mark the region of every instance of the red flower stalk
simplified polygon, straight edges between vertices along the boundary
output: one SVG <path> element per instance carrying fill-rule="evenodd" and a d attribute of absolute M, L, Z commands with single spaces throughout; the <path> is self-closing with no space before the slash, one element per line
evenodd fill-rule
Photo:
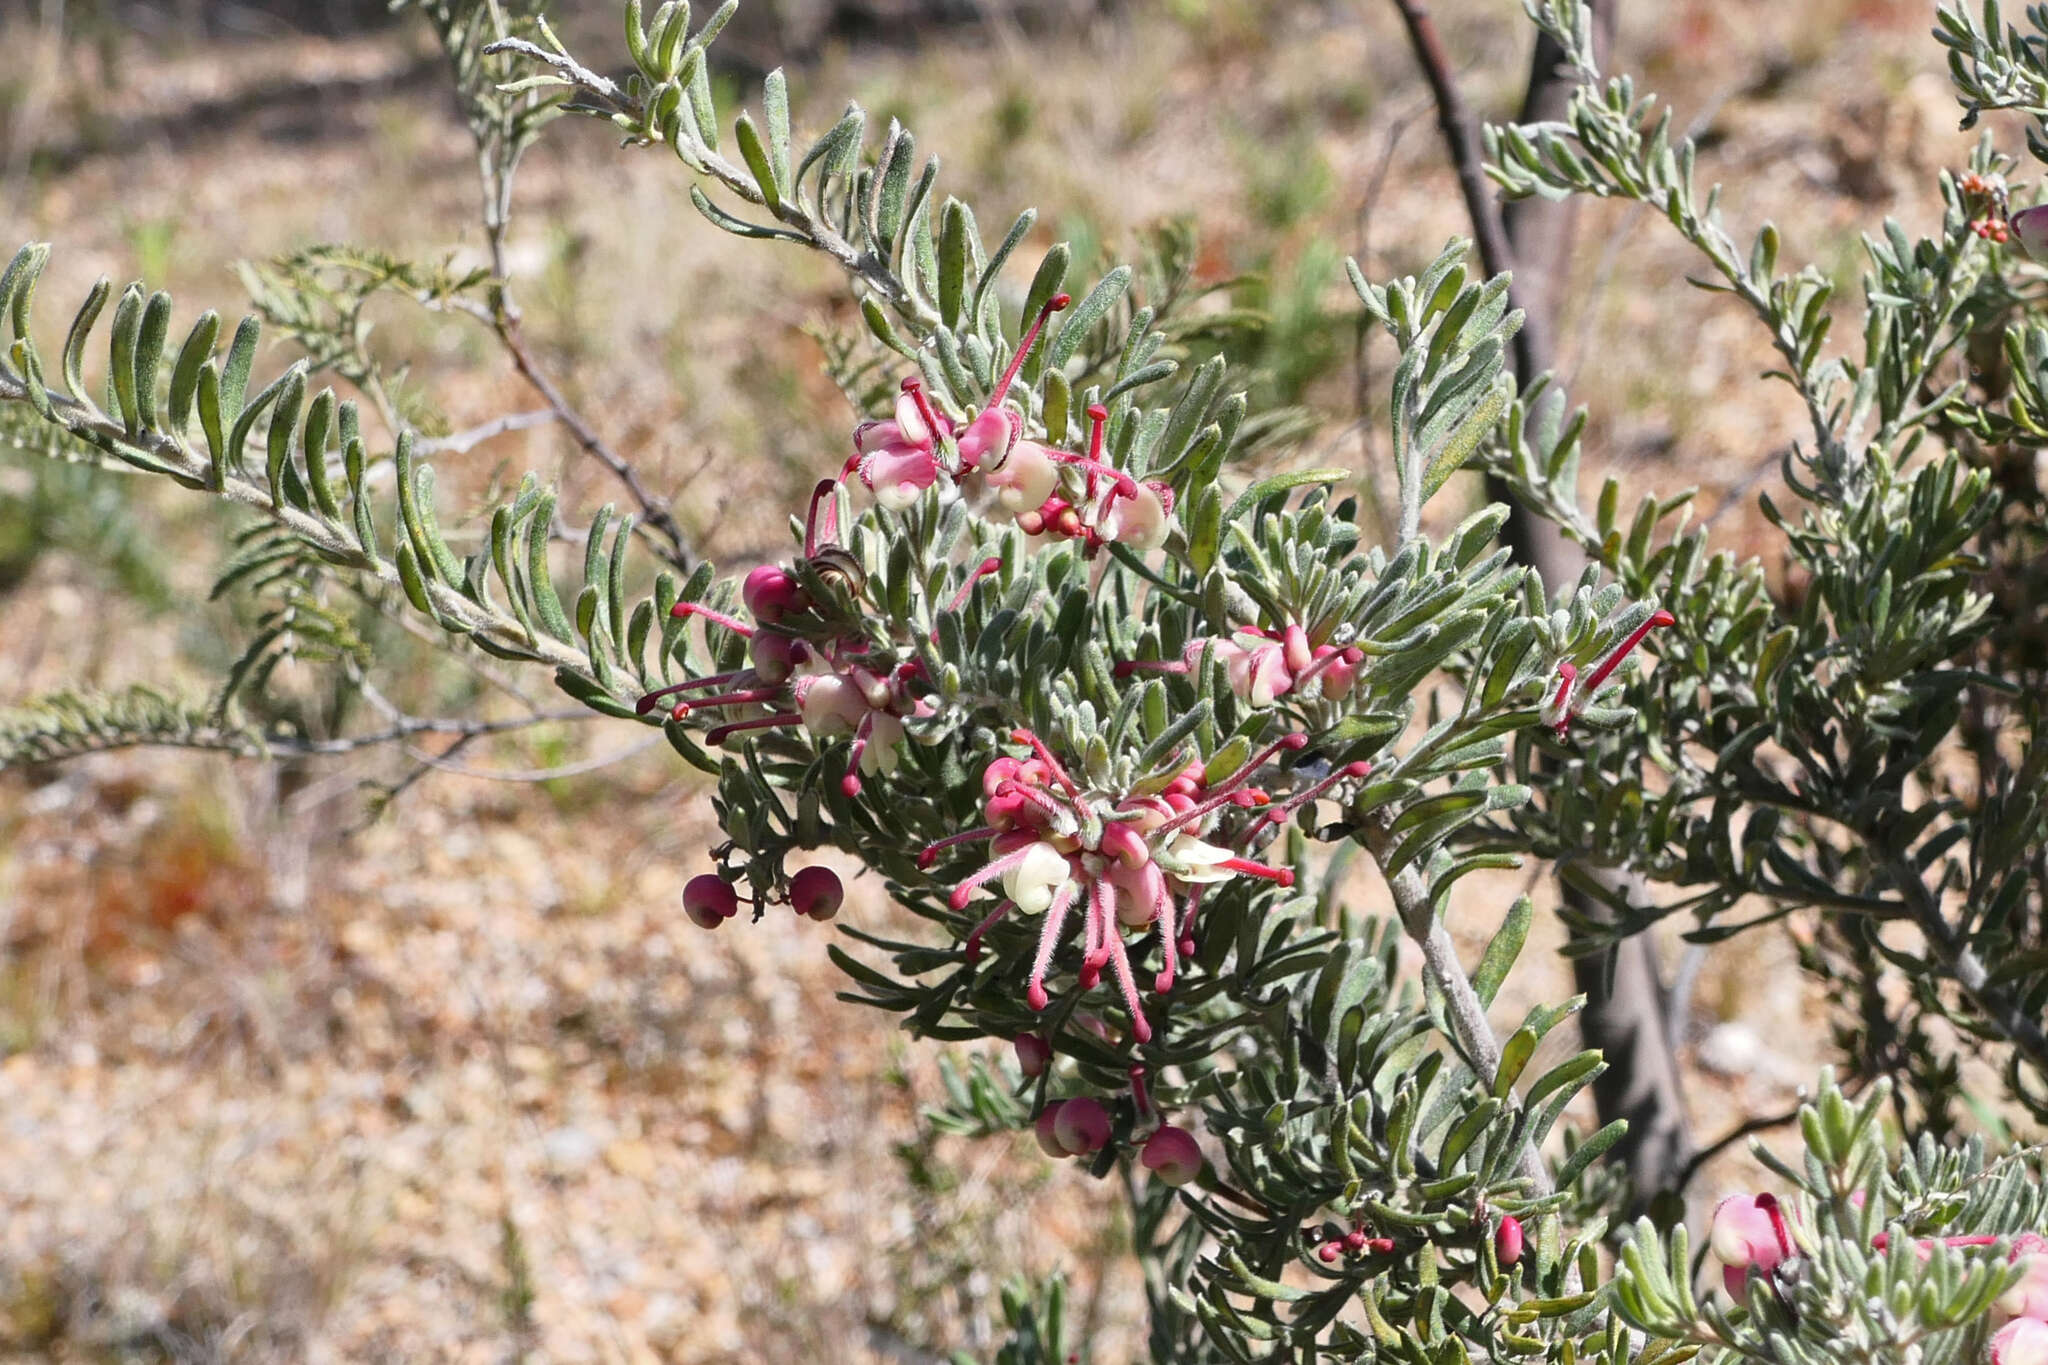
<path fill-rule="evenodd" d="M 1607 679 L 1621 663 L 1647 636 L 1651 630 L 1675 624 L 1675 618 L 1669 611 L 1657 610 L 1634 630 L 1574 687 L 1577 671 L 1569 662 L 1559 664 L 1557 689 L 1542 707 L 1542 722 L 1551 726 L 1561 738 L 1567 734 L 1572 721 L 1580 715 Z"/>
<path fill-rule="evenodd" d="M 1021 339 L 1006 370 L 991 390 L 987 407 L 967 425 L 957 444 L 962 470 L 977 468 L 985 463 L 992 469 L 1000 468 L 1008 459 L 1022 427 L 1022 420 L 1007 409 L 1006 400 L 1042 329 L 1053 313 L 1064 310 L 1071 302 L 1070 294 L 1058 293 L 1047 300 Z"/>

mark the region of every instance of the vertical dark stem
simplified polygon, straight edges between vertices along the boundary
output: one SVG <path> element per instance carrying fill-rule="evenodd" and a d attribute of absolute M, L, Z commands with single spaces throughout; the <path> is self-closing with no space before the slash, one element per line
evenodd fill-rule
<path fill-rule="evenodd" d="M 1640 1200 L 1676 1187 L 1692 1153 L 1668 1004 L 1652 941 L 1641 935 L 1622 942 L 1611 965 L 1598 956 L 1575 961 L 1576 984 L 1588 1001 L 1580 1022 L 1585 1043 L 1603 1053 L 1610 1065 L 1594 1086 L 1600 1121 L 1627 1120 L 1629 1133 L 1614 1150 L 1614 1159 L 1625 1162 Z M 1513 343 L 1513 366 L 1524 383 L 1554 367 L 1552 341 L 1569 272 L 1576 217 L 1576 201 L 1522 200 L 1503 208 L 1485 180 L 1479 127 L 1462 100 L 1438 32 L 1423 0 L 1394 0 L 1434 97 L 1441 127 L 1484 268 L 1490 274 L 1514 271 L 1509 300 L 1526 318 Z M 1519 562 L 1532 566 L 1552 590 L 1576 578 L 1582 559 L 1555 526 L 1516 504 L 1505 484 L 1489 476 L 1488 496 L 1512 509 L 1501 534 Z M 1523 123 L 1562 118 L 1577 78 L 1564 52 L 1547 35 L 1538 37 L 1520 117 Z M 1596 47 L 1603 57 L 1613 38 L 1619 0 L 1592 0 Z M 1580 915 L 1603 920 L 1610 913 L 1598 899 L 1568 884 L 1561 889 L 1566 903 Z M 1618 897 L 1632 889 L 1626 874 L 1608 873 L 1602 877 Z"/>

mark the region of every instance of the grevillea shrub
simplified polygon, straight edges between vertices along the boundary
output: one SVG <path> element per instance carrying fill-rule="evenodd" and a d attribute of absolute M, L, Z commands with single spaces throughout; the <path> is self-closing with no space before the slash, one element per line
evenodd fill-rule
<path fill-rule="evenodd" d="M 1672 1361 L 1697 1353 L 1771 1360 L 2040 1361 L 2048 1347 L 2040 1151 L 1957 1137 L 1961 1061 L 1992 1062 L 2015 1125 L 2046 1114 L 2041 448 L 2048 445 L 2048 335 L 2031 186 L 1995 139 L 1925 191 L 1943 218 L 1932 238 L 1873 230 L 1859 302 L 1811 266 L 1785 274 L 1774 228 L 1740 248 L 1693 177 L 1694 150 L 1628 81 L 1596 70 L 1587 14 L 1563 0 L 1530 9 L 1582 77 L 1563 122 L 1489 130 L 1492 172 L 1506 194 L 1621 196 L 1655 207 L 1702 254 L 1702 279 L 1757 315 L 1809 415 L 1764 506 L 1801 587 L 1774 599 L 1759 566 L 1709 551 L 1678 493 L 1625 511 L 1611 482 L 1585 507 L 1575 481 L 1583 422 L 1552 377 L 1508 375 L 1509 280 L 1477 278 L 1457 241 L 1415 278 L 1352 281 L 1368 324 L 1394 348 L 1388 465 L 1248 477 L 1243 462 L 1272 436 L 1226 354 L 1203 348 L 1127 266 L 1088 280 L 1026 213 L 992 242 L 900 126 L 873 137 L 858 106 L 809 144 L 795 138 L 781 72 L 730 122 L 714 101 L 705 51 L 733 9 L 626 6 L 626 52 L 586 65 L 517 5 L 420 4 L 446 49 L 483 167 L 489 267 L 464 275 L 334 248 L 252 275 L 260 314 L 305 353 L 274 379 L 253 374 L 261 323 L 173 325 L 167 296 L 99 286 L 56 349 L 31 326 L 47 246 L 23 249 L 0 282 L 0 414 L 37 451 L 134 467 L 252 512 L 223 584 L 267 602 L 260 638 L 205 708 L 153 692 L 52 698 L 7 719 L 7 758 L 48 761 L 112 743 L 288 744 L 235 722 L 281 651 L 343 653 L 348 619 L 323 593 L 336 580 L 425 617 L 457 648 L 540 665 L 582 706 L 660 729 L 681 759 L 715 775 L 720 829 L 679 910 L 706 930 L 775 932 L 835 917 L 844 889 L 813 851 L 849 854 L 921 927 L 891 939 L 840 922 L 831 951 L 856 1000 L 937 1041 L 994 1040 L 956 1084 L 955 1131 L 1023 1131 L 1130 1203 L 1157 1360 Z M 501 249 L 519 153 L 567 112 L 609 120 L 629 147 L 673 156 L 690 202 L 721 227 L 843 266 L 866 330 L 831 347 L 833 374 L 873 420 L 817 435 L 818 480 L 784 559 L 731 582 L 695 560 L 674 521 L 538 374 L 520 339 Z M 1604 1064 L 1591 1052 L 1530 1066 L 1576 1002 L 1537 1005 L 1501 1035 L 1487 1016 L 1532 924 L 1529 901 L 1494 907 L 1491 946 L 1462 963 L 1442 919 L 1462 877 L 1535 860 L 1612 898 L 1593 870 L 1622 867 L 1669 892 L 1578 928 L 1590 951 L 1674 914 L 1704 943 L 1813 911 L 1807 968 L 1840 986 L 1835 1060 L 1800 1119 L 1804 1156 L 1714 1214 L 1704 1274 L 1681 1227 L 1619 1221 L 1636 1198 L 1602 1162 L 1620 1127 L 1575 1134 L 1559 1118 Z M 465 539 L 443 533 L 431 470 L 358 326 L 364 300 L 385 291 L 477 320 L 636 499 L 580 528 L 581 566 L 558 562 L 556 497 L 531 475 Z M 2048 160 L 2048 10 L 2011 29 L 1991 6 L 1938 17 L 1964 110 L 2017 109 L 2031 155 Z M 1457 472 L 1484 463 L 1587 552 L 1577 580 L 1548 584 L 1496 546 L 1501 506 L 1433 534 L 1423 512 Z M 1057 1296 L 1010 1302 L 1010 1361 L 1063 1357 Z M 1391 488 L 1397 531 L 1377 544 L 1337 485 L 1356 476 Z M 1350 899 L 1343 872 L 1360 855 L 1377 866 L 1385 898 Z"/>

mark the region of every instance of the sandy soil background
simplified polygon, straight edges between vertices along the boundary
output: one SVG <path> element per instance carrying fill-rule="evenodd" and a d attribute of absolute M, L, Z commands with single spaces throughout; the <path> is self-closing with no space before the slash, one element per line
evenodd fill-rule
<path fill-rule="evenodd" d="M 678 913 L 710 830 L 703 783 L 630 726 L 594 721 L 467 747 L 456 763 L 509 775 L 623 754 L 597 772 L 534 783 L 437 771 L 369 821 L 360 784 L 406 776 L 404 753 L 288 767 L 171 752 L 129 752 L 0 778 L 0 1357 L 25 1360 L 919 1361 L 978 1347 L 1006 1276 L 1066 1272 L 1091 1360 L 1132 1359 L 1142 1302 L 1110 1192 L 1046 1161 L 1029 1141 L 964 1144 L 931 1131 L 935 1052 L 832 996 L 825 928 L 771 922 L 704 935 Z M 1262 269 L 1302 345 L 1336 345 L 1302 385 L 1321 422 L 1308 462 L 1369 468 L 1348 331 L 1322 321 L 1350 307 L 1335 261 L 1355 252 L 1376 277 L 1419 266 L 1462 224 L 1424 91 L 1387 5 L 1149 1 L 1026 35 L 998 19 L 883 44 L 823 47 L 792 73 L 802 126 L 821 130 L 849 96 L 913 125 L 988 226 L 1036 202 L 1043 233 L 1116 248 L 1170 213 L 1198 222 L 1206 276 Z M 0 246 L 33 236 L 59 244 L 42 296 L 53 318 L 100 273 L 170 286 L 185 308 L 241 306 L 229 263 L 329 239 L 426 256 L 478 247 L 469 145 L 414 28 L 334 40 L 270 31 L 207 44 L 118 33 L 63 46 L 0 6 Z M 533 333 L 575 397 L 675 506 L 703 551 L 736 565 L 779 552 L 786 511 L 838 454 L 853 415 L 820 373 L 805 323 L 851 317 L 822 263 L 720 234 L 690 210 L 672 160 L 617 151 L 598 127 L 562 123 L 530 159 L 512 249 Z M 1772 216 L 1797 254 L 1854 284 L 1862 231 L 1932 220 L 1935 171 L 1966 156 L 1922 2 L 1825 0 L 1799 5 L 1689 1 L 1629 7 L 1621 57 L 1707 135 L 1702 175 L 1727 181 L 1738 236 Z M 1674 287 L 1693 262 L 1653 217 L 1596 204 L 1585 211 L 1562 369 L 1594 412 L 1588 477 L 1613 467 L 1631 490 L 1697 485 L 1720 544 L 1765 545 L 1752 504 L 1798 426 L 1788 398 L 1753 382 L 1770 358 L 1750 319 L 1715 296 Z M 232 607 L 204 605 L 223 516 L 188 494 L 124 483 L 112 522 L 28 558 L 0 584 L 0 705 L 70 682 L 204 681 L 236 627 Z M 1782 1108 L 1827 1054 L 1786 938 L 1754 936 L 1706 958 L 1687 1027 L 1698 1133 Z M 455 428 L 535 404 L 479 333 L 394 309 L 384 324 L 416 387 Z M 1529 36 L 1509 3 L 1451 0 L 1436 6 L 1476 107 L 1505 114 L 1519 95 Z M 555 473 L 584 512 L 617 492 L 552 429 L 513 434 L 442 462 L 453 488 L 476 493 L 528 466 Z M 1466 944 L 1482 943 L 1520 878 L 1474 886 L 1454 915 Z M 1555 956 L 1534 949 L 1502 1012 L 1567 989 Z M 0 496 L 28 506 L 37 476 L 28 459 L 0 452 Z M 1707 1169 L 1693 1191 L 1706 1201 L 1745 1178 L 1739 1152 Z M 407 695 L 423 705 L 468 686 L 422 666 Z M 857 881 L 847 919 L 874 928 L 893 913 Z M 746 35 L 748 61 L 777 61 L 773 29 Z M 508 680 L 544 700 L 545 677 Z"/>

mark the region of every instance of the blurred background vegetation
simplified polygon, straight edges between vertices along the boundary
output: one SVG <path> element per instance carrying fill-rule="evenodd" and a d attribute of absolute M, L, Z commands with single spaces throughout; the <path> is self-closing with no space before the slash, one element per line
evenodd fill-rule
<path fill-rule="evenodd" d="M 595 721 L 303 761 L 144 751 L 0 774 L 0 1353 L 24 1360 L 927 1360 L 987 1343 L 1006 1277 L 1065 1273 L 1088 1359 L 1132 1358 L 1142 1303 L 1110 1199 L 1024 1142 L 967 1144 L 921 1116 L 941 1095 L 933 1056 L 830 997 L 822 933 L 773 923 L 706 937 L 675 912 L 710 832 L 701 782 L 628 729 Z M 734 94 L 786 63 L 803 128 L 824 128 L 848 97 L 912 126 L 988 224 L 1028 206 L 1084 260 L 1152 259 L 1155 289 L 1199 289 L 1218 341 L 1261 372 L 1259 404 L 1291 409 L 1275 458 L 1350 466 L 1374 506 L 1386 359 L 1367 348 L 1336 263 L 1353 253 L 1375 278 L 1418 268 L 1465 225 L 1427 94 L 1386 0 L 750 0 L 720 52 Z M 246 263 L 337 240 L 463 268 L 481 260 L 472 151 L 427 34 L 377 1 L 0 0 L 0 239 L 56 241 L 46 297 L 78 297 L 99 273 L 172 289 L 184 309 L 246 310 Z M 729 569 L 781 553 L 789 509 L 842 455 L 854 413 L 822 370 L 822 338 L 854 321 L 837 278 L 802 253 L 734 241 L 696 216 L 661 158 L 616 156 L 601 129 L 575 120 L 554 126 L 525 169 L 510 240 L 531 338 L 570 394 L 673 506 L 694 544 Z M 1773 218 L 1854 297 L 1863 234 L 1889 214 L 1922 231 L 1939 215 L 1932 177 L 1966 155 L 1919 0 L 1636 0 L 1621 7 L 1620 54 L 1705 135 L 1703 177 L 1733 184 L 1736 228 Z M 203 688 L 242 650 L 264 601 L 210 594 L 234 513 L 103 471 L 9 451 L 0 431 L 0 714 L 62 686 Z M 1640 212 L 1595 204 L 1584 211 L 1557 334 L 1560 369 L 1593 412 L 1587 473 L 1617 472 L 1627 494 L 1697 485 L 1717 543 L 1746 554 L 1769 542 L 1753 503 L 1800 424 L 1794 399 L 1748 382 L 1772 361 L 1746 316 L 1713 295 L 1678 288 L 1689 257 Z M 1827 1007 L 1795 970 L 1809 927 L 1687 958 L 1678 1024 L 1693 1129 L 1703 1137 L 1782 1110 L 1819 1061 Z M 536 405 L 485 334 L 388 299 L 369 309 L 374 353 L 405 371 L 398 406 L 431 437 Z M 392 699 L 415 714 L 460 714 L 498 698 L 546 698 L 547 680 L 448 659 L 381 618 L 359 641 Z M 530 466 L 554 474 L 577 521 L 617 492 L 556 427 L 532 426 L 442 454 L 443 505 L 459 510 Z M 1433 7 L 1474 109 L 1500 117 L 1520 103 L 1531 35 L 1510 0 L 1445 0 Z M 333 725 L 335 658 L 280 658 L 252 722 Z M 565 0 L 552 11 L 577 51 L 617 49 L 613 0 Z M 1455 928 L 1480 943 L 1522 878 L 1474 884 Z M 1562 964 L 1528 972 L 1502 1013 L 1572 989 Z M 1703 1201 L 1744 1182 L 1749 1158 L 1731 1149 L 1694 1182 Z M 875 928 L 893 913 L 857 883 L 849 918 Z M 375 812 L 396 799 L 425 840 L 399 840 Z"/>

